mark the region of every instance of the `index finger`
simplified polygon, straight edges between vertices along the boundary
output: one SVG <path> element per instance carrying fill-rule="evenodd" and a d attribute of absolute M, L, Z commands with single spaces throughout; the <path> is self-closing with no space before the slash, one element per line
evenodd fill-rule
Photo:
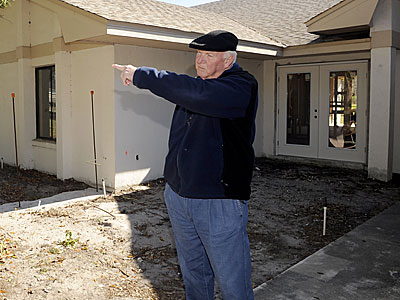
<path fill-rule="evenodd" d="M 123 71 L 124 71 L 125 68 L 126 70 L 126 66 L 121 65 L 117 64 L 113 64 L 112 67 L 118 70 Z"/>

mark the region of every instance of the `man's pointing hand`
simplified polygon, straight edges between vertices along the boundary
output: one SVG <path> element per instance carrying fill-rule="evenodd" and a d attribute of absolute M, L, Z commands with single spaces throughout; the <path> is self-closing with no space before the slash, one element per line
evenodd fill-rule
<path fill-rule="evenodd" d="M 128 85 L 132 84 L 134 74 L 137 68 L 131 65 L 125 65 L 113 64 L 112 67 L 122 72 L 121 75 L 121 79 L 123 83 L 126 86 L 130 86 Z"/>

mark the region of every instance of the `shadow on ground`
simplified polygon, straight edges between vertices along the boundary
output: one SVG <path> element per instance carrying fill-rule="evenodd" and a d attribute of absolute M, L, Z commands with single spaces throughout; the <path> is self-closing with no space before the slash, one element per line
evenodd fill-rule
<path fill-rule="evenodd" d="M 57 268 L 55 264 L 46 265 L 48 277 L 55 278 L 68 271 L 73 282 L 81 281 L 84 286 L 92 286 L 91 295 L 101 293 L 109 299 L 184 299 L 184 289 L 176 256 L 172 232 L 163 198 L 164 180 L 156 180 L 111 196 L 61 208 L 24 214 L 20 218 L 35 221 L 27 224 L 45 224 L 46 220 L 62 234 L 65 227 L 81 234 L 81 240 L 87 239 L 86 244 L 80 245 L 82 251 L 64 250 L 65 260 Z M 400 200 L 400 181 L 384 183 L 368 179 L 366 171 L 308 165 L 285 161 L 261 158 L 256 160 L 252 190 L 252 197 L 249 203 L 249 222 L 248 227 L 253 267 L 252 280 L 255 287 L 270 279 L 390 206 Z M 61 192 L 60 188 L 77 188 L 81 183 L 74 182 L 72 186 L 68 182 L 54 181 L 54 177 L 33 171 L 27 171 L 26 179 L 20 181 L 21 194 L 35 196 L 35 189 L 38 190 L 38 198 Z M 15 173 L 8 169 L 0 173 L 0 198 L 15 201 Z M 42 278 L 31 289 L 36 288 L 34 296 L 46 296 L 58 290 L 75 296 L 79 289 L 67 290 L 64 281 L 51 282 L 53 290 L 43 291 L 39 289 L 48 278 L 36 272 L 31 275 Z M 84 275 L 77 273 L 71 264 L 86 262 L 85 269 L 92 268 L 91 273 Z M 323 206 L 327 206 L 327 235 L 322 235 Z M 13 266 L 21 263 L 21 272 L 27 271 L 26 260 L 14 260 Z M 60 255 L 51 254 L 56 263 Z M 19 276 L 18 271 L 8 277 Z M 15 286 L 20 292 L 24 286 Z M 85 235 L 86 231 L 92 232 L 92 236 Z M 83 280 L 90 280 L 91 284 L 85 284 Z M 43 259 L 38 256 L 36 265 Z M 48 247 L 55 246 L 48 241 Z M 37 247 L 43 254 L 43 248 Z M 93 282 L 94 273 L 97 281 Z"/>
<path fill-rule="evenodd" d="M 252 197 L 249 203 L 249 216 L 248 233 L 250 241 L 253 271 L 252 277 L 254 288 L 277 275 L 296 263 L 348 232 L 393 204 L 400 199 L 400 182 L 395 180 L 386 184 L 367 178 L 367 172 L 360 170 L 353 170 L 261 158 L 256 161 L 252 189 Z M 167 210 L 163 200 L 164 180 L 156 180 L 147 185 L 148 190 L 130 192 L 114 197 L 118 204 L 121 212 L 133 216 L 130 220 L 132 235 L 132 254 L 140 264 L 144 275 L 150 279 L 159 299 L 184 299 L 184 293 L 173 241 L 172 229 L 169 224 Z M 322 235 L 323 206 L 327 207 L 327 225 L 326 236 Z M 162 224 L 167 224 L 168 232 L 160 230 Z M 136 215 L 140 211 L 141 218 Z"/>

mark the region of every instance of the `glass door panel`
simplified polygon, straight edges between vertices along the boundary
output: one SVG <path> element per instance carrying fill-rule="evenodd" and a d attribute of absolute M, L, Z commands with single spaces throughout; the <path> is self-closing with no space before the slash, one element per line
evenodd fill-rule
<path fill-rule="evenodd" d="M 330 72 L 329 83 L 329 136 L 328 143 L 329 147 L 336 148 L 356 149 L 357 109 L 357 71 L 339 71 L 335 72 Z"/>
<path fill-rule="evenodd" d="M 311 93 L 310 86 L 311 73 L 292 73 L 287 75 L 287 110 L 286 143 L 287 144 L 310 145 L 310 95 Z"/>
<path fill-rule="evenodd" d="M 367 100 L 367 74 L 368 66 L 367 62 L 359 62 L 355 63 L 347 63 L 327 65 L 321 65 L 320 70 L 320 109 L 319 122 L 320 134 L 319 138 L 320 142 L 318 154 L 320 158 L 357 162 L 365 162 L 366 158 L 365 152 L 366 148 L 366 130 L 367 124 L 366 120 Z"/>
<path fill-rule="evenodd" d="M 278 101 L 278 127 L 277 154 L 287 155 L 313 157 L 317 156 L 318 146 L 318 126 L 319 66 L 299 66 L 297 67 L 280 67 L 278 73 L 279 78 Z"/>

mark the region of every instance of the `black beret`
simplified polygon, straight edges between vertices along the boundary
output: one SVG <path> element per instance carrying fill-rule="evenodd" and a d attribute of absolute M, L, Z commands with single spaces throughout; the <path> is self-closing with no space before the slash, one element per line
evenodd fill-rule
<path fill-rule="evenodd" d="M 193 40 L 188 47 L 200 50 L 211 51 L 221 52 L 230 51 L 235 51 L 238 43 L 238 38 L 232 33 L 227 31 L 221 30 L 215 30 L 199 37 Z"/>

